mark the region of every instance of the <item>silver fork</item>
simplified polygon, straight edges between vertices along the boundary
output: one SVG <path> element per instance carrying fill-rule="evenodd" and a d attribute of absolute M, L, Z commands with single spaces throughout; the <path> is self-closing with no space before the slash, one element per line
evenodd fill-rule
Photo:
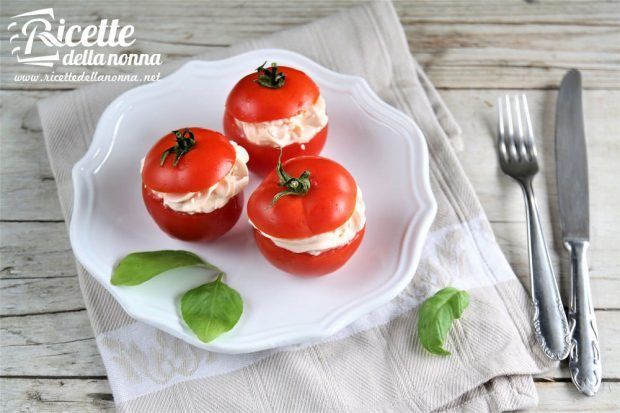
<path fill-rule="evenodd" d="M 502 171 L 516 180 L 524 191 L 528 231 L 530 282 L 533 307 L 533 323 L 536 339 L 544 352 L 550 359 L 559 360 L 567 357 L 570 347 L 570 331 L 543 233 L 536 200 L 533 191 L 532 182 L 539 169 L 530 115 L 525 95 L 517 96 L 507 96 L 499 99 L 498 116 L 498 139 L 499 161 Z"/>

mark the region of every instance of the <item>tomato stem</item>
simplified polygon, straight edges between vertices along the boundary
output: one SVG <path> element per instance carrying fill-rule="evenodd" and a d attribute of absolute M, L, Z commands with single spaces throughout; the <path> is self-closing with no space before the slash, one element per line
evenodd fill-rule
<path fill-rule="evenodd" d="M 270 67 L 266 68 L 267 60 L 263 64 L 256 69 L 258 73 L 258 77 L 255 81 L 261 86 L 273 89 L 277 89 L 283 86 L 285 81 L 285 77 L 284 73 L 278 71 L 278 67 L 276 62 L 272 62 Z"/>
<path fill-rule="evenodd" d="M 185 154 L 191 150 L 195 143 L 194 134 L 188 129 L 190 128 L 185 128 L 182 133 L 180 130 L 171 131 L 176 135 L 176 142 L 175 146 L 169 148 L 162 153 L 160 160 L 160 166 L 163 166 L 166 160 L 167 156 L 171 153 L 175 152 L 175 158 L 172 165 L 174 167 L 176 167 L 180 160 Z"/>
<path fill-rule="evenodd" d="M 282 148 L 280 148 L 280 154 L 278 160 L 276 171 L 279 181 L 279 185 L 285 188 L 284 190 L 276 194 L 272 200 L 272 206 L 282 197 L 290 195 L 299 196 L 305 196 L 308 192 L 311 186 L 309 178 L 310 176 L 310 172 L 306 170 L 297 178 L 290 176 L 284 169 L 281 162 L 282 152 Z"/>

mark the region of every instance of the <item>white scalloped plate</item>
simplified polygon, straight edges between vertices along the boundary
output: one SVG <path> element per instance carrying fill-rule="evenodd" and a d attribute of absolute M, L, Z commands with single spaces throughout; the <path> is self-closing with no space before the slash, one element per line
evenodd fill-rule
<path fill-rule="evenodd" d="M 335 73 L 298 54 L 283 50 L 255 50 L 221 61 L 192 61 L 161 81 L 135 88 L 118 97 L 101 116 L 89 152 L 73 167 L 74 205 L 70 231 L 71 244 L 79 261 L 115 298 L 129 315 L 201 348 L 222 353 L 244 353 L 321 339 L 332 335 L 361 316 L 394 298 L 413 278 L 428 230 L 435 216 L 436 204 L 430 188 L 427 148 L 422 133 L 411 119 L 379 99 L 362 78 Z M 186 126 L 200 126 L 221 131 L 224 103 L 229 91 L 237 80 L 266 60 L 300 68 L 315 80 L 327 102 L 329 133 L 323 155 L 339 162 L 351 172 L 362 190 L 367 208 L 367 230 L 360 249 L 341 270 L 321 278 L 298 278 L 275 269 L 261 256 L 254 243 L 245 213 L 234 228 L 218 241 L 208 244 L 182 242 L 169 237 L 158 229 L 146 211 L 140 193 L 140 160 L 155 141 L 169 131 Z M 136 287 L 115 287 L 108 280 L 116 262 L 130 252 L 160 249 L 184 249 L 193 251 L 227 272 L 226 282 L 239 291 L 244 299 L 244 314 L 234 329 L 208 344 L 199 341 L 178 316 L 178 300 L 184 291 L 208 281 L 213 277 L 196 268 L 171 271 Z M 246 201 L 260 179 L 251 175 L 251 183 L 246 192 Z"/>

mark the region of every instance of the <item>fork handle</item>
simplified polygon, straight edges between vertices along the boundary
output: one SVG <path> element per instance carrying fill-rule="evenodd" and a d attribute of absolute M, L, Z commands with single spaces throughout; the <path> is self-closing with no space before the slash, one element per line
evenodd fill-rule
<path fill-rule="evenodd" d="M 578 390 L 589 396 L 593 396 L 598 390 L 600 386 L 602 374 L 598 336 L 596 321 L 591 298 L 586 252 L 588 245 L 588 241 L 578 240 L 566 240 L 565 245 L 571 256 L 571 297 L 569 311 L 569 317 L 573 331 L 571 352 L 569 358 L 569 368 L 572 380 Z"/>
<path fill-rule="evenodd" d="M 527 216 L 529 254 L 530 280 L 533 309 L 533 324 L 536 339 L 545 354 L 553 360 L 561 360 L 567 357 L 570 347 L 570 331 L 556 280 L 544 237 L 536 200 L 532 186 L 532 179 L 521 182 L 525 197 Z"/>

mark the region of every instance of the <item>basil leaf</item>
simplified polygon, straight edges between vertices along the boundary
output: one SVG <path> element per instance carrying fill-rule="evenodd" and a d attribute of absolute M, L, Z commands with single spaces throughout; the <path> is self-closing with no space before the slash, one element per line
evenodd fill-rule
<path fill-rule="evenodd" d="M 452 324 L 455 319 L 459 319 L 469 304 L 470 300 L 469 295 L 466 291 L 462 291 L 452 287 L 446 287 L 425 301 L 420 307 L 418 325 L 418 332 L 420 340 L 424 348 L 433 354 L 442 355 L 450 355 L 451 353 L 443 348 L 444 343 Z"/>
<path fill-rule="evenodd" d="M 184 321 L 202 342 L 209 342 L 233 328 L 240 318 L 243 310 L 243 300 L 238 292 L 225 284 L 222 280 L 224 274 L 220 272 L 216 280 L 188 291 L 181 297 L 181 313 Z"/>
<path fill-rule="evenodd" d="M 111 279 L 112 285 L 122 285 L 131 286 L 138 285 L 166 271 L 177 268 L 193 266 L 198 266 L 219 271 L 216 267 L 203 261 L 200 257 L 191 252 L 182 250 L 163 250 L 159 251 L 153 251 L 132 253 L 123 258 L 113 272 Z"/>

